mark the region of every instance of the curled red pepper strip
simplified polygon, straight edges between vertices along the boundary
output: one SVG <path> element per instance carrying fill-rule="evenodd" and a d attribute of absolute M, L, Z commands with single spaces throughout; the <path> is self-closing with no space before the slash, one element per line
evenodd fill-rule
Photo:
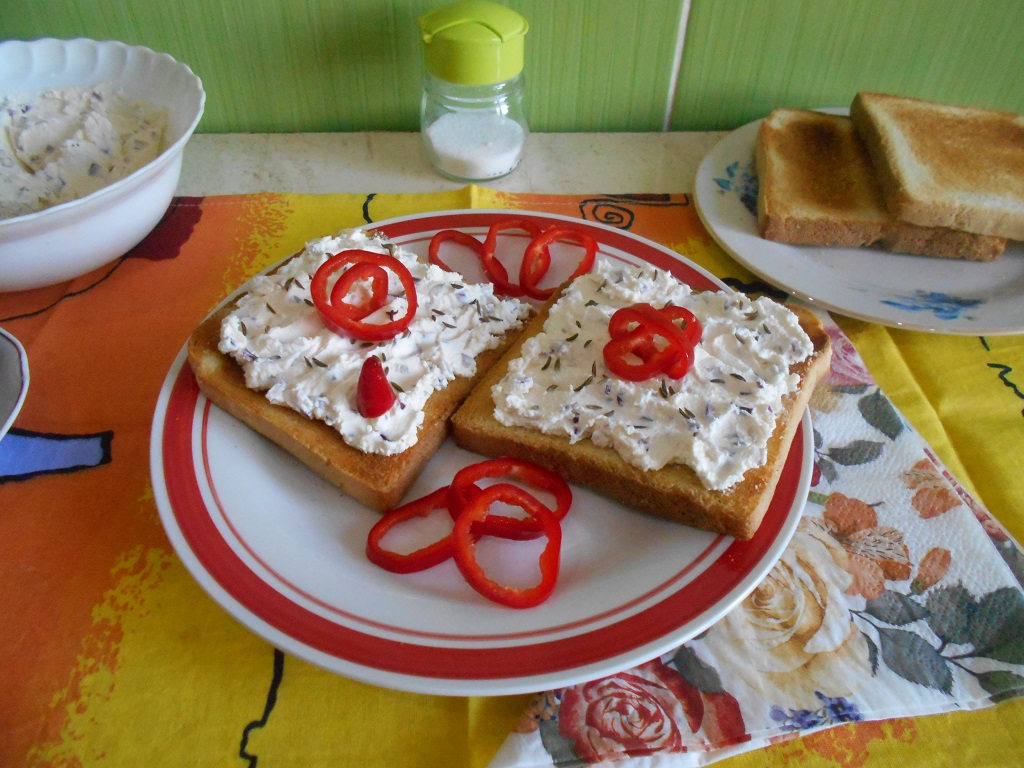
<path fill-rule="evenodd" d="M 442 538 L 411 553 L 403 554 L 385 549 L 381 546 L 382 539 L 395 526 L 415 517 L 426 517 L 435 509 L 448 508 L 449 500 L 448 487 L 442 487 L 432 493 L 389 511 L 374 524 L 369 533 L 366 548 L 366 554 L 369 560 L 383 569 L 396 573 L 411 573 L 427 569 L 447 560 L 453 556 L 453 540 L 451 535 L 447 534 Z"/>
<path fill-rule="evenodd" d="M 565 225 L 557 225 L 548 229 L 533 239 L 525 251 L 520 271 L 519 283 L 526 295 L 534 299 L 545 300 L 554 293 L 555 288 L 539 289 L 538 284 L 547 272 L 551 264 L 550 245 L 558 240 L 566 240 L 576 242 L 584 248 L 584 253 L 576 269 L 566 280 L 571 280 L 590 271 L 594 263 L 598 246 L 596 240 L 588 234 L 574 227 Z"/>
<path fill-rule="evenodd" d="M 555 501 L 555 508 L 551 511 L 559 522 L 564 518 L 572 504 L 572 492 L 565 480 L 556 473 L 536 464 L 512 458 L 501 458 L 479 462 L 461 469 L 453 478 L 450 488 L 450 512 L 455 519 L 482 489 L 476 483 L 483 479 L 512 478 L 539 490 L 551 493 Z M 487 518 L 474 524 L 472 531 L 475 536 L 489 535 L 510 539 L 531 539 L 540 536 L 543 527 L 536 520 L 490 514 Z"/>
<path fill-rule="evenodd" d="M 390 255 L 361 250 L 348 250 L 336 254 L 323 263 L 313 276 L 310 287 L 313 303 L 326 327 L 338 334 L 366 341 L 383 341 L 394 337 L 408 328 L 416 313 L 418 306 L 415 282 L 407 267 L 398 259 Z M 379 298 L 382 285 L 385 299 L 387 290 L 386 282 L 381 282 L 375 270 L 362 267 L 356 277 L 348 278 L 343 273 L 339 280 L 348 280 L 348 288 L 359 278 L 369 279 L 371 283 L 371 300 L 357 309 L 344 300 L 349 289 L 327 288 L 330 278 L 347 267 L 362 264 L 393 272 L 397 276 L 405 291 L 407 306 L 405 313 L 382 323 L 365 322 L 365 317 L 383 307 L 374 305 Z M 362 314 L 367 305 L 371 308 L 369 313 Z"/>
<path fill-rule="evenodd" d="M 616 310 L 609 322 L 610 340 L 603 349 L 604 362 L 610 371 L 621 378 L 633 381 L 642 381 L 664 373 L 672 378 L 682 378 L 693 364 L 695 347 L 702 335 L 702 327 L 698 319 L 686 308 L 671 306 L 658 310 L 648 304 L 640 303 Z M 685 324 L 681 327 L 675 323 L 680 320 Z M 656 343 L 660 337 L 662 344 Z"/>
<path fill-rule="evenodd" d="M 556 582 L 560 563 L 561 528 L 553 513 L 531 494 L 517 486 L 505 483 L 497 483 L 483 489 L 471 499 L 458 516 L 451 536 L 454 546 L 454 559 L 465 579 L 478 593 L 495 602 L 514 608 L 530 608 L 542 602 L 551 594 Z M 521 588 L 501 584 L 489 578 L 476 558 L 476 535 L 473 531 L 474 526 L 488 517 L 490 506 L 499 501 L 522 508 L 531 518 L 537 521 L 548 541 L 539 557 L 541 579 L 534 587 Z"/>
<path fill-rule="evenodd" d="M 694 348 L 701 340 L 703 330 L 702 325 L 697 317 L 690 310 L 679 306 L 669 305 L 658 311 L 661 316 L 667 318 L 671 321 L 683 320 L 683 326 L 681 327 L 684 337 L 685 343 Z"/>
<path fill-rule="evenodd" d="M 671 378 L 681 379 L 692 366 L 694 361 L 694 352 L 696 345 L 700 343 L 703 330 L 701 323 L 687 308 L 669 305 L 658 311 L 662 318 L 668 319 L 672 327 L 682 331 L 682 344 L 676 347 L 680 356 L 674 363 L 670 364 L 666 372 Z M 674 321 L 683 320 L 683 325 L 681 330 Z"/>
<path fill-rule="evenodd" d="M 558 225 L 543 231 L 539 224 L 528 218 L 510 217 L 492 223 L 482 244 L 472 236 L 459 230 L 441 230 L 432 237 L 428 249 L 429 261 L 447 271 L 454 272 L 441 258 L 440 250 L 443 243 L 451 240 L 471 249 L 480 257 L 484 271 L 498 294 L 513 297 L 527 296 L 544 301 L 553 294 L 555 288 L 541 289 L 537 287 L 550 268 L 551 260 L 549 248 L 552 243 L 560 240 L 575 242 L 584 248 L 584 252 L 579 264 L 568 280 L 574 279 L 592 269 L 598 248 L 596 240 L 587 233 L 569 225 Z M 509 276 L 508 271 L 496 255 L 499 234 L 506 231 L 519 229 L 530 235 L 530 242 L 525 251 L 517 285 Z"/>
<path fill-rule="evenodd" d="M 473 236 L 459 230 L 449 229 L 437 232 L 432 238 L 428 247 L 428 257 L 430 262 L 449 272 L 456 272 L 440 258 L 440 246 L 448 240 L 453 241 L 474 251 L 480 259 L 484 262 L 484 245 Z"/>
<path fill-rule="evenodd" d="M 354 320 L 361 320 L 383 307 L 387 300 L 388 290 L 388 273 L 381 267 L 367 263 L 356 263 L 344 272 L 335 284 L 330 294 L 330 303 L 338 313 L 346 314 Z M 369 281 L 371 293 L 369 300 L 361 304 L 354 304 L 347 301 L 347 297 L 353 285 L 358 281 L 364 279 Z"/>
<path fill-rule="evenodd" d="M 498 236 L 502 231 L 517 229 L 525 231 L 531 237 L 531 242 L 539 236 L 542 231 L 539 225 L 529 219 L 523 218 L 509 218 L 494 222 L 489 228 L 484 243 L 482 257 L 484 268 L 498 292 L 508 296 L 518 297 L 524 295 L 522 287 L 512 282 L 504 265 L 497 258 L 496 253 Z"/>
<path fill-rule="evenodd" d="M 643 381 L 654 377 L 675 363 L 678 357 L 672 346 L 659 347 L 655 344 L 653 331 L 647 326 L 641 325 L 622 335 L 611 339 L 603 349 L 603 358 L 608 370 L 620 378 L 630 381 Z"/>

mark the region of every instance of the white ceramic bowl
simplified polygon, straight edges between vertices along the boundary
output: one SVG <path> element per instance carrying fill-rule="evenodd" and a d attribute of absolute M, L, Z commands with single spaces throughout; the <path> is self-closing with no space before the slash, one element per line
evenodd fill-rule
<path fill-rule="evenodd" d="M 143 100 L 167 110 L 168 124 L 162 153 L 154 160 L 128 176 L 86 196 L 44 210 L 0 221 L 0 291 L 16 291 L 62 282 L 91 271 L 123 255 L 144 238 L 159 222 L 172 200 L 179 178 L 184 146 L 196 128 L 205 107 L 205 94 L 200 79 L 185 65 L 164 54 L 142 47 L 111 41 L 41 39 L 33 41 L 8 41 L 0 43 L 0 95 L 30 95 L 51 88 L 92 86 L 106 81 L 129 98 Z"/>

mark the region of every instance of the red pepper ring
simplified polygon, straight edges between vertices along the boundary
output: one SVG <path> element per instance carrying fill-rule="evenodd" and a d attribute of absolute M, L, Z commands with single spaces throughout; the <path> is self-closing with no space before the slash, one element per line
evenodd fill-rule
<path fill-rule="evenodd" d="M 556 507 L 551 511 L 560 522 L 569 511 L 572 503 L 572 491 L 564 479 L 555 472 L 533 463 L 513 458 L 501 458 L 479 462 L 465 467 L 457 472 L 451 481 L 449 510 L 456 520 L 464 507 L 471 503 L 481 489 L 476 483 L 485 478 L 513 478 L 536 489 L 553 494 Z M 475 524 L 472 529 L 473 536 L 489 535 L 509 539 L 523 540 L 536 538 L 542 534 L 542 525 L 530 518 L 520 518 L 501 515 L 489 515 L 486 519 Z"/>
<path fill-rule="evenodd" d="M 514 608 L 534 607 L 544 601 L 553 591 L 558 574 L 560 562 L 561 528 L 553 513 L 531 494 L 517 486 L 505 483 L 498 483 L 485 488 L 475 495 L 461 511 L 451 535 L 454 546 L 454 559 L 465 579 L 478 593 L 495 602 Z M 476 558 L 476 536 L 473 531 L 474 525 L 488 518 L 491 505 L 499 501 L 520 507 L 537 522 L 548 541 L 539 557 L 541 579 L 534 587 L 521 588 L 503 585 L 489 578 Z"/>
<path fill-rule="evenodd" d="M 676 359 L 665 367 L 664 371 L 670 378 L 677 379 L 681 379 L 690 369 L 694 365 L 695 355 L 694 348 L 690 346 L 685 346 L 681 348 L 676 348 L 677 354 Z"/>
<path fill-rule="evenodd" d="M 678 359 L 677 348 L 669 344 L 659 349 L 654 342 L 654 333 L 649 325 L 642 324 L 606 343 L 602 351 L 605 364 L 612 373 L 620 378 L 630 381 L 643 381 L 650 379 L 674 365 Z M 631 362 L 630 355 L 638 358 L 639 362 Z"/>
<path fill-rule="evenodd" d="M 313 277 L 310 287 L 312 301 L 326 327 L 340 335 L 349 336 L 365 341 L 381 341 L 391 339 L 408 328 L 415 316 L 418 306 L 415 282 L 407 267 L 398 259 L 390 255 L 361 250 L 347 250 L 332 256 L 319 267 Z M 344 302 L 337 306 L 333 303 L 334 291 L 328 291 L 328 283 L 332 275 L 353 264 L 368 264 L 389 270 L 397 276 L 405 291 L 408 308 L 404 314 L 382 323 L 364 322 L 365 317 L 353 317 L 351 306 Z"/>
<path fill-rule="evenodd" d="M 533 239 L 525 251 L 519 278 L 520 285 L 528 297 L 546 301 L 554 292 L 555 288 L 541 289 L 537 285 L 547 272 L 551 264 L 550 245 L 558 240 L 566 240 L 578 243 L 584 248 L 584 253 L 575 271 L 567 278 L 566 282 L 590 271 L 594 263 L 598 247 L 596 240 L 587 233 L 577 228 L 567 225 L 557 225 L 548 229 Z"/>
<path fill-rule="evenodd" d="M 689 310 L 684 307 L 672 305 L 668 305 L 659 311 L 662 316 L 667 318 L 672 321 L 683 320 L 683 325 L 681 329 L 684 335 L 686 342 L 690 347 L 694 347 L 700 343 L 702 337 L 703 329 L 702 325 L 697 317 Z"/>
<path fill-rule="evenodd" d="M 519 229 L 525 232 L 530 236 L 531 242 L 541 234 L 542 230 L 540 226 L 530 219 L 524 218 L 507 218 L 494 222 L 489 228 L 484 243 L 482 257 L 485 270 L 499 292 L 509 296 L 517 297 L 524 295 L 523 288 L 511 282 L 506 268 L 497 258 L 496 253 L 498 236 L 500 232 L 508 230 Z"/>
<path fill-rule="evenodd" d="M 387 300 L 388 292 L 388 273 L 381 267 L 367 263 L 356 263 L 346 270 L 336 282 L 330 294 L 330 303 L 338 312 L 346 314 L 355 320 L 361 320 L 383 307 Z M 369 300 L 361 304 L 354 304 L 347 301 L 347 297 L 354 283 L 364 279 L 370 282 L 371 295 Z"/>
<path fill-rule="evenodd" d="M 449 509 L 449 490 L 447 485 L 425 496 L 393 509 L 380 518 L 369 531 L 366 547 L 366 555 L 369 560 L 383 569 L 396 573 L 409 573 L 421 571 L 434 566 L 451 558 L 454 550 L 452 536 L 448 534 L 432 543 L 406 555 L 382 548 L 381 542 L 385 535 L 395 526 L 415 517 L 426 517 L 436 509 L 444 508 Z"/>
<path fill-rule="evenodd" d="M 630 306 L 621 308 L 614 313 L 609 321 L 609 333 L 613 339 L 625 334 L 633 324 L 647 325 L 651 330 L 653 335 L 660 335 L 672 346 L 680 347 L 692 345 L 688 334 L 673 322 L 673 319 L 646 303 L 638 303 Z"/>
<path fill-rule="evenodd" d="M 439 231 L 432 237 L 428 247 L 428 257 L 430 262 L 449 272 L 456 272 L 440 258 L 440 246 L 447 241 L 453 241 L 474 251 L 480 259 L 484 262 L 484 245 L 473 236 L 460 230 L 449 229 Z"/>
<path fill-rule="evenodd" d="M 669 331 L 678 332 L 681 343 L 676 346 L 679 355 L 676 361 L 672 363 L 667 367 L 665 372 L 672 378 L 678 379 L 683 377 L 692 366 L 695 358 L 694 349 L 701 341 L 703 330 L 702 325 L 697 317 L 689 310 L 679 306 L 670 305 L 655 311 L 659 325 Z M 683 320 L 683 324 L 681 328 L 675 323 L 679 320 Z"/>
<path fill-rule="evenodd" d="M 688 310 L 682 307 L 669 306 L 659 310 L 644 302 L 617 310 L 611 317 L 608 328 L 611 339 L 603 350 L 606 365 L 613 373 L 627 380 L 641 381 L 665 372 L 671 378 L 682 378 L 693 364 L 695 347 L 702 335 L 702 327 L 698 319 Z M 641 363 L 631 363 L 628 358 L 630 354 L 640 359 Z M 665 341 L 661 347 L 655 342 L 658 337 Z M 683 320 L 684 327 L 676 326 L 676 320 Z"/>

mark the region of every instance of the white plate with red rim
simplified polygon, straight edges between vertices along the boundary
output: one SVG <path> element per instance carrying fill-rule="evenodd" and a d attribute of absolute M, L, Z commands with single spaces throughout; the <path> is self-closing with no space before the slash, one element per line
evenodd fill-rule
<path fill-rule="evenodd" d="M 575 486 L 573 507 L 563 524 L 561 569 L 555 592 L 537 608 L 518 610 L 491 603 L 470 588 L 451 561 L 417 574 L 397 575 L 376 568 L 363 555 L 367 533 L 379 516 L 338 492 L 284 452 L 211 404 L 200 394 L 182 350 L 169 371 L 159 397 L 151 439 L 151 466 L 157 506 L 170 540 L 187 568 L 214 600 L 249 629 L 281 649 L 334 672 L 368 683 L 401 690 L 444 695 L 497 695 L 539 691 L 598 678 L 650 660 L 702 632 L 748 594 L 771 569 L 795 531 L 810 483 L 812 441 L 809 417 L 804 416 L 769 512 L 754 539 L 743 542 L 649 517 Z M 540 213 L 480 210 L 436 212 L 390 220 L 371 227 L 425 258 L 429 239 L 440 229 L 458 228 L 482 237 L 492 221 L 524 215 L 544 225 L 569 222 L 588 231 L 600 243 L 598 258 L 658 266 L 694 286 L 714 290 L 723 286 L 715 277 L 678 254 L 655 243 L 604 225 Z M 460 449 L 449 439 L 424 470 L 406 498 L 414 499 L 447 484 L 458 469 L 485 458 Z M 500 552 L 509 568 L 534 568 L 542 539 Z M 499 257 L 522 252 L 524 236 L 513 232 L 499 238 Z"/>
<path fill-rule="evenodd" d="M 896 328 L 957 335 L 1003 335 L 1024 332 L 1024 302 L 1019 301 L 1024 289 L 1024 242 L 1009 241 L 1005 253 L 992 263 L 896 254 L 873 248 L 828 248 L 789 245 L 762 239 L 758 233 L 756 209 L 757 177 L 754 162 L 754 144 L 762 120 L 754 121 L 725 136 L 700 163 L 695 180 L 695 199 L 699 215 L 710 233 L 726 252 L 761 278 L 813 304 L 851 317 Z M 831 108 L 819 111 L 847 114 L 847 109 Z"/>

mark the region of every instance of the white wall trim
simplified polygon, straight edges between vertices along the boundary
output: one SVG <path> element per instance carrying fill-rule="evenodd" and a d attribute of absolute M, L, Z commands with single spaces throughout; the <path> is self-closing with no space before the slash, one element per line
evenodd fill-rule
<path fill-rule="evenodd" d="M 689 14 L 691 7 L 691 0 L 684 0 L 681 8 L 677 31 L 672 71 L 669 83 L 665 112 L 663 116 L 662 131 L 667 132 L 670 127 L 671 119 L 680 72 L 682 60 Z"/>

